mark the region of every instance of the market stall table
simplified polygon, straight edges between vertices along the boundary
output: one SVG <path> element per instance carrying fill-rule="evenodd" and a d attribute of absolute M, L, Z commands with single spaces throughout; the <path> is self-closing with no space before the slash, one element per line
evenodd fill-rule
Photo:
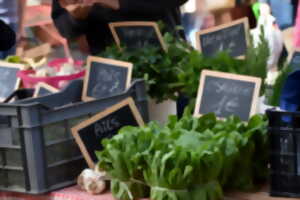
<path fill-rule="evenodd" d="M 80 190 L 78 186 L 73 186 L 68 188 L 67 188 L 49 193 L 50 194 L 40 195 L 30 195 L 17 193 L 7 192 L 0 192 L 0 200 L 115 200 L 111 194 L 107 192 L 107 193 L 99 195 L 91 195 L 81 190 Z M 228 193 L 224 199 L 227 200 L 297 200 L 294 198 L 295 199 L 291 198 L 270 197 L 268 191 L 267 193 L 265 189 L 263 191 L 252 193 L 246 193 L 240 192 Z"/>
<path fill-rule="evenodd" d="M 56 191 L 43 195 L 31 195 L 18 193 L 8 192 L 0 192 L 0 200 L 114 200 L 114 199 L 110 193 L 103 194 L 99 195 L 91 195 L 81 190 L 80 190 L 78 186 L 72 186 L 74 187 L 70 187 L 60 190 Z"/>

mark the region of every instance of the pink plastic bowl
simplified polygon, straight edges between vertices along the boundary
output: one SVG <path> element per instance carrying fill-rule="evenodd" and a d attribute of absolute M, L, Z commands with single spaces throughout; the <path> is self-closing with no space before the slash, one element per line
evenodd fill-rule
<path fill-rule="evenodd" d="M 63 76 L 43 77 L 35 77 L 30 75 L 34 74 L 34 70 L 20 70 L 17 75 L 22 81 L 24 88 L 34 88 L 39 82 L 43 82 L 48 84 L 58 89 L 64 87 L 69 81 L 82 78 L 85 74 L 85 70 L 83 70 L 78 73 L 70 75 Z M 48 63 L 48 66 L 55 68 L 56 71 L 59 71 L 60 67 L 65 63 L 67 63 L 68 59 L 64 58 L 58 58 Z M 74 66 L 75 64 L 75 68 L 82 68 L 83 62 L 84 61 L 75 61 Z"/>

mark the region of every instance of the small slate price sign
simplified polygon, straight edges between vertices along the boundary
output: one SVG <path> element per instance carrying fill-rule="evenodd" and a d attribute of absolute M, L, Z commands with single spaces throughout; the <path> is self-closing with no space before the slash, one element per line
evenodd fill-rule
<path fill-rule="evenodd" d="M 123 92 L 130 87 L 131 82 L 132 70 L 133 65 L 130 63 L 109 59 L 97 57 L 90 56 L 88 59 L 87 70 L 85 77 L 82 100 L 87 101 L 95 99 L 104 98 L 113 96 L 119 94 Z"/>
<path fill-rule="evenodd" d="M 143 126 L 144 124 L 143 120 L 132 98 L 128 98 L 123 101 L 111 107 L 89 119 L 72 128 L 72 133 L 76 141 L 79 146 L 81 151 L 89 166 L 89 167 L 93 169 L 97 160 L 96 156 L 95 151 L 99 151 L 103 148 L 101 144 L 101 141 L 106 138 L 110 138 L 117 134 L 120 129 L 125 126 Z"/>
<path fill-rule="evenodd" d="M 218 118 L 225 118 L 229 116 L 234 115 L 240 117 L 242 121 L 247 121 L 256 111 L 256 105 L 258 100 L 261 84 L 261 80 L 260 78 L 237 75 L 228 73 L 224 73 L 206 70 L 203 70 L 201 74 L 200 82 L 194 115 L 199 116 L 209 113 L 215 113 Z"/>
<path fill-rule="evenodd" d="M 44 96 L 50 94 L 55 93 L 59 91 L 57 88 L 53 87 L 52 86 L 42 82 L 41 82 L 37 84 L 33 97 L 37 97 Z"/>
<path fill-rule="evenodd" d="M 222 51 L 228 51 L 231 56 L 236 57 L 241 57 L 245 55 L 247 50 L 248 40 L 249 27 L 248 18 L 242 18 L 244 19 L 237 20 L 233 22 L 202 31 L 198 32 L 196 35 L 197 49 L 202 52 L 204 56 L 209 56 L 211 57 Z"/>
<path fill-rule="evenodd" d="M 126 48 L 131 49 L 136 49 L 143 48 L 149 45 L 157 47 L 162 47 L 166 52 L 166 46 L 163 40 L 163 38 L 158 26 L 157 23 L 153 22 L 117 22 L 113 23 L 110 23 L 109 25 L 115 41 L 120 49 L 123 44 Z"/>
<path fill-rule="evenodd" d="M 295 70 L 300 69 L 300 51 L 296 50 L 298 51 L 295 51 L 292 55 L 292 57 L 290 61 L 290 64 L 293 70 Z"/>
<path fill-rule="evenodd" d="M 20 84 L 20 80 L 17 76 L 18 71 L 23 68 L 23 65 L 18 64 L 14 64 L 1 61 L 0 62 L 0 101 L 4 101 L 12 92 L 19 88 Z"/>

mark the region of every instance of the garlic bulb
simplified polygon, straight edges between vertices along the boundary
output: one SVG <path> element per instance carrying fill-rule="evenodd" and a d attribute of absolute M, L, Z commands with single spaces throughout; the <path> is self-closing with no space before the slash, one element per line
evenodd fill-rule
<path fill-rule="evenodd" d="M 105 178 L 105 173 L 100 173 L 90 169 L 85 169 L 80 175 L 77 180 L 77 182 L 81 189 L 84 190 L 90 194 L 98 194 L 103 193 L 106 187 Z"/>

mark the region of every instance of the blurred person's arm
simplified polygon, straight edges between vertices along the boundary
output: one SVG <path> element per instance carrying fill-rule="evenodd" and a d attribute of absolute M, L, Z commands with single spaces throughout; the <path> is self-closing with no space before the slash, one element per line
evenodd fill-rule
<path fill-rule="evenodd" d="M 167 9 L 171 9 L 179 7 L 188 0 L 123 0 L 53 0 L 52 9 L 52 17 L 57 28 L 63 37 L 70 38 L 75 38 L 80 36 L 85 33 L 88 25 L 85 19 L 89 13 L 89 8 L 94 4 L 98 4 L 105 8 L 109 8 L 115 10 L 119 10 L 125 13 L 143 13 L 151 15 L 160 14 L 164 13 Z"/>
<path fill-rule="evenodd" d="M 18 11 L 19 9 L 19 18 L 18 29 L 18 33 L 16 35 L 17 42 L 19 41 L 24 34 L 24 28 L 25 14 L 26 4 L 27 0 L 19 0 L 18 4 L 19 8 Z"/>
<path fill-rule="evenodd" d="M 56 27 L 62 36 L 68 39 L 77 38 L 85 33 L 85 31 L 87 27 L 87 23 L 84 19 L 88 16 L 89 8 L 87 7 L 82 7 L 77 4 L 78 1 L 74 0 L 53 0 L 52 3 L 52 18 Z"/>

